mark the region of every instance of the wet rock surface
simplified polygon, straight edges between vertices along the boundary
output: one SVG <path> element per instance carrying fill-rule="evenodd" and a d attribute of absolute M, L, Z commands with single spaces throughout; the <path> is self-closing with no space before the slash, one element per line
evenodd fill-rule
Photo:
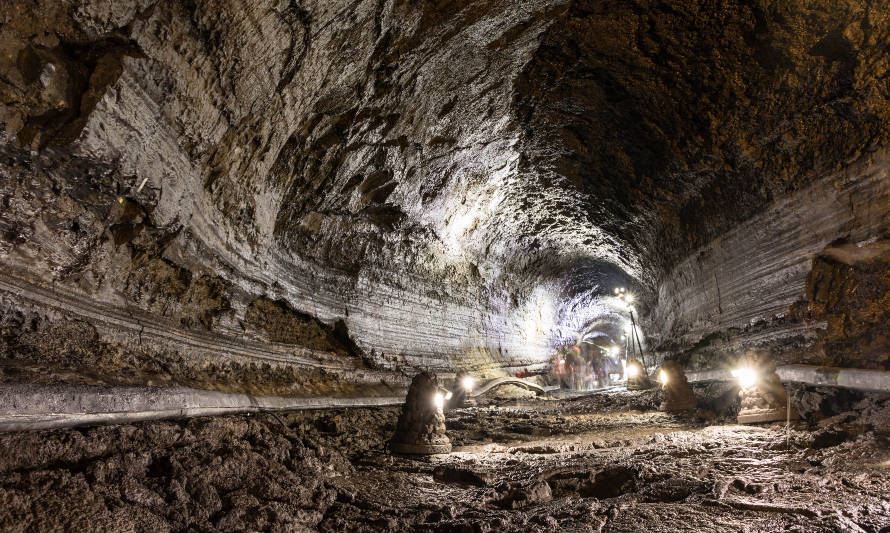
<path fill-rule="evenodd" d="M 883 531 L 890 526 L 888 426 L 871 419 L 854 432 L 839 417 L 820 424 L 796 423 L 787 434 L 783 424 L 759 426 L 712 425 L 696 417 L 677 417 L 653 410 L 660 399 L 654 391 L 598 395 L 574 400 L 495 400 L 491 405 L 448 412 L 449 433 L 456 445 L 454 453 L 420 458 L 387 455 L 384 442 L 395 428 L 398 408 L 269 414 L 0 435 L 0 527 L 10 531 L 62 528 L 166 530 L 377 531 L 619 531 L 732 530 Z"/>

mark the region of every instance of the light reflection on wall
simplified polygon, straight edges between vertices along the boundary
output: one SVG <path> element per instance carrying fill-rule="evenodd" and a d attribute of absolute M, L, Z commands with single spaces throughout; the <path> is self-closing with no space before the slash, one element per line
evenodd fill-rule
<path fill-rule="evenodd" d="M 606 271 L 628 273 L 628 268 L 614 241 L 606 239 L 595 223 L 585 218 L 587 212 L 563 198 L 548 195 L 548 184 L 541 184 L 537 193 L 529 195 L 519 191 L 536 184 L 516 177 L 516 162 L 511 159 L 504 161 L 488 161 L 490 171 L 455 176 L 431 204 L 425 205 L 419 215 L 439 237 L 428 244 L 431 261 L 424 263 L 432 276 L 440 276 L 451 284 L 465 282 L 470 290 L 477 289 L 480 294 L 477 326 L 468 330 L 462 354 L 454 356 L 481 366 L 486 358 L 491 366 L 526 364 L 547 364 L 556 348 L 577 342 L 577 335 L 593 322 L 629 323 L 629 317 L 604 296 L 612 287 L 604 287 L 601 295 L 596 286 L 574 291 L 578 279 L 575 260 L 598 275 L 605 264 Z M 524 203 L 518 205 L 514 198 L 525 198 Z"/>
<path fill-rule="evenodd" d="M 472 206 L 468 211 L 454 214 L 450 217 L 442 232 L 442 239 L 445 245 L 445 250 L 448 254 L 450 259 L 458 259 L 463 258 L 465 241 L 469 238 L 466 233 L 473 231 L 479 222 L 479 211 Z"/>
<path fill-rule="evenodd" d="M 528 350 L 536 353 L 539 360 L 543 361 L 548 359 L 554 336 L 558 327 L 555 320 L 554 291 L 552 287 L 544 286 L 536 286 L 528 298 L 516 312 L 516 323 L 518 327 L 517 334 L 526 345 Z"/>
<path fill-rule="evenodd" d="M 609 287 L 600 287 L 593 285 L 590 290 L 577 295 L 570 301 L 564 302 L 557 312 L 555 320 L 557 324 L 553 329 L 560 334 L 554 337 L 553 341 L 555 345 L 566 346 L 578 343 L 583 336 L 592 332 L 597 331 L 607 334 L 615 344 L 620 344 L 623 354 L 624 342 L 621 338 L 622 335 L 630 335 L 632 324 L 627 307 L 621 299 L 611 296 Z M 645 336 L 637 324 L 637 333 L 645 349 Z"/>
<path fill-rule="evenodd" d="M 537 343 L 547 337 L 554 326 L 554 307 L 552 301 L 552 294 L 545 287 L 536 287 L 531 296 L 526 302 L 524 308 L 520 312 L 521 333 L 527 342 Z"/>
<path fill-rule="evenodd" d="M 455 205 L 445 220 L 445 224 L 439 229 L 439 235 L 444 245 L 446 258 L 451 261 L 468 261 L 468 255 L 475 255 L 479 251 L 474 249 L 474 232 L 479 228 L 484 228 L 491 224 L 503 199 L 503 193 L 496 190 L 487 189 L 465 199 L 464 203 Z"/>

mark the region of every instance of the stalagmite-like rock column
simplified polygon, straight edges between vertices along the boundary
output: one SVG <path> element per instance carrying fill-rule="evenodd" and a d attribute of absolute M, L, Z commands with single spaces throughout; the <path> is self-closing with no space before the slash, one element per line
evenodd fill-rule
<path fill-rule="evenodd" d="M 644 390 L 652 387 L 653 385 L 649 377 L 643 364 L 638 360 L 635 359 L 628 362 L 625 370 L 626 378 L 626 386 L 628 390 Z"/>
<path fill-rule="evenodd" d="M 674 413 L 682 412 L 692 410 L 696 408 L 697 402 L 692 389 L 689 384 L 681 365 L 674 361 L 670 360 L 665 360 L 657 373 L 663 394 L 664 399 L 660 407 L 661 410 Z"/>
<path fill-rule="evenodd" d="M 785 420 L 797 420 L 798 415 L 789 402 L 788 396 L 776 372 L 776 365 L 769 357 L 761 354 L 752 354 L 740 359 L 733 373 L 738 379 L 741 408 L 738 415 L 738 423 L 758 423 Z"/>
<path fill-rule="evenodd" d="M 436 378 L 427 373 L 420 373 L 413 379 L 401 413 L 395 433 L 389 445 L 392 452 L 407 454 L 428 454 L 447 453 L 451 451 L 451 444 L 445 432 L 445 418 L 443 412 L 445 398 Z"/>

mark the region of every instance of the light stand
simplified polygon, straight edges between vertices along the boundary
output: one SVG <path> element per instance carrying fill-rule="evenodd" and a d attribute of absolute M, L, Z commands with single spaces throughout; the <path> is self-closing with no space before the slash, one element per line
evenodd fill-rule
<path fill-rule="evenodd" d="M 628 310 L 629 312 L 632 324 L 632 333 L 636 340 L 637 344 L 639 348 L 640 357 L 647 369 L 649 365 L 644 352 L 642 348 L 641 344 L 635 323 L 635 319 L 634 316 L 633 311 L 630 307 Z"/>
<path fill-rule="evenodd" d="M 636 349 L 639 348 L 639 355 L 644 367 L 648 368 L 648 362 L 646 358 L 636 326 L 633 308 L 630 303 L 633 301 L 633 296 L 627 293 L 625 288 L 621 287 L 622 288 L 615 288 L 615 294 L 623 303 L 630 316 L 632 326 L 630 334 L 632 335 L 629 341 L 632 353 L 636 356 Z M 626 364 L 628 361 L 626 349 Z M 637 345 L 633 345 L 635 341 Z"/>

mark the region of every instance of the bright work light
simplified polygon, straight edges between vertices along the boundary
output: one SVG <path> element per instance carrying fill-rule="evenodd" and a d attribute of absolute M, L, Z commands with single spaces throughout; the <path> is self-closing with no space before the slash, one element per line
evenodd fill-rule
<path fill-rule="evenodd" d="M 740 386 L 744 388 L 750 387 L 756 384 L 758 379 L 757 372 L 751 368 L 740 368 L 734 370 L 731 372 L 732 376 L 737 378 Z"/>
<path fill-rule="evenodd" d="M 626 373 L 628 378 L 635 378 L 639 376 L 640 374 L 640 367 L 637 365 L 628 365 L 626 368 Z"/>

